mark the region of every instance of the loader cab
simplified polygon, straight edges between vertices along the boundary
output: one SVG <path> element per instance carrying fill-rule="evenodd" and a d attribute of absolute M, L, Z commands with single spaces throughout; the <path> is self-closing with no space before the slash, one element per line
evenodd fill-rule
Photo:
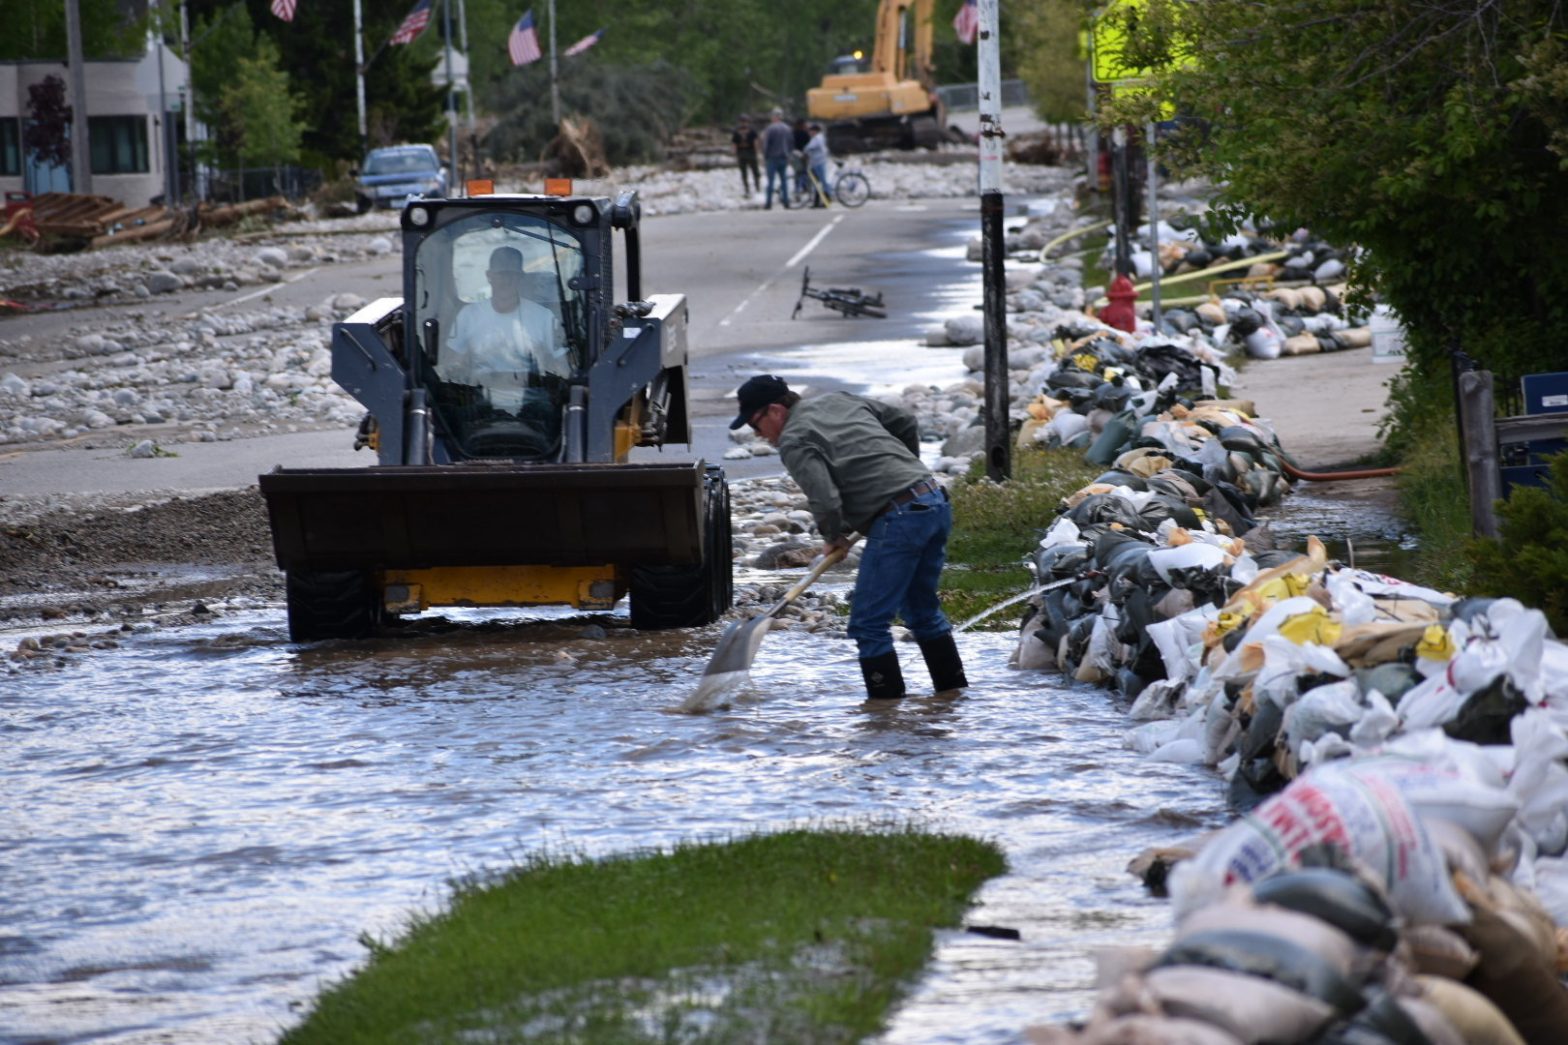
<path fill-rule="evenodd" d="M 463 458 L 498 458 L 523 461 L 559 461 L 564 451 L 563 422 L 573 381 L 582 381 L 592 360 L 587 290 L 597 282 L 588 278 L 592 248 L 583 241 L 597 230 L 551 220 L 546 214 L 494 209 L 450 210 L 434 231 L 412 237 L 412 264 L 408 266 L 409 336 L 418 349 L 414 362 L 415 384 L 427 389 L 434 422 L 447 437 L 444 443 Z"/>

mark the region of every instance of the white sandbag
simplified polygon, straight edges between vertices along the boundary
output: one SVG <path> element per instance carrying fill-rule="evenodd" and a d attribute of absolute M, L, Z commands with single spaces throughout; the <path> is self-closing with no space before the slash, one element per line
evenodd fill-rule
<path fill-rule="evenodd" d="M 1071 1042 L 1077 1045 L 1242 1045 L 1239 1039 L 1219 1028 L 1204 1022 L 1160 1016 L 1130 1015 L 1107 1022 L 1095 1022 L 1085 1029 L 1081 1037 L 1062 1039 L 1064 1043 Z M 1030 1045 L 1037 1045 L 1036 1039 L 1029 1037 Z M 1051 1045 L 1051 1039 L 1046 1038 L 1043 1045 Z"/>
<path fill-rule="evenodd" d="M 1248 354 L 1252 359 L 1271 360 L 1279 358 L 1283 349 L 1283 340 L 1273 331 L 1266 327 L 1260 327 L 1245 337 L 1244 344 Z"/>
<path fill-rule="evenodd" d="M 1355 745 L 1369 747 L 1381 743 L 1399 728 L 1399 717 L 1384 694 L 1373 688 L 1362 695 L 1366 705 L 1365 713 L 1351 728 L 1348 738 Z"/>
<path fill-rule="evenodd" d="M 1146 630 L 1153 641 L 1165 667 L 1166 678 L 1175 681 L 1184 681 L 1193 676 L 1198 669 L 1202 650 L 1202 636 L 1209 623 L 1218 618 L 1219 608 L 1205 604 L 1179 616 L 1149 625 Z"/>
<path fill-rule="evenodd" d="M 1196 740 L 1188 738 L 1178 738 L 1159 747 L 1147 756 L 1150 761 L 1198 765 L 1207 762 L 1205 748 L 1203 744 Z"/>
<path fill-rule="evenodd" d="M 1358 981 L 1369 971 L 1372 953 L 1357 945 L 1349 935 L 1319 918 L 1274 905 L 1258 905 L 1251 901 L 1247 889 L 1236 889 L 1227 894 L 1225 900 L 1189 913 L 1178 925 L 1176 936 L 1177 942 L 1193 934 L 1214 931 L 1239 931 L 1256 933 L 1284 940 L 1306 949 L 1331 964 L 1342 977 Z"/>
<path fill-rule="evenodd" d="M 1152 970 L 1143 977 L 1143 986 L 1167 1015 L 1214 1024 L 1249 1045 L 1266 1043 L 1306 1041 L 1333 1020 L 1336 1011 L 1329 1004 L 1263 978 L 1217 969 L 1192 966 L 1171 966 Z"/>
<path fill-rule="evenodd" d="M 1411 583 L 1396 578 L 1357 569 L 1340 569 L 1336 574 L 1353 581 L 1359 589 L 1372 596 L 1416 599 L 1441 608 L 1450 606 L 1455 600 L 1455 596 Z"/>
<path fill-rule="evenodd" d="M 1163 581 L 1171 585 L 1173 571 L 1194 571 L 1216 569 L 1224 564 L 1225 552 L 1214 546 L 1198 542 L 1194 542 L 1180 546 L 1157 549 L 1149 554 L 1148 561 Z"/>
<path fill-rule="evenodd" d="M 1374 600 L 1358 585 L 1354 571 L 1338 570 L 1329 572 L 1324 579 L 1324 585 L 1345 627 L 1353 627 L 1373 622 L 1379 616 Z"/>
<path fill-rule="evenodd" d="M 1065 445 L 1078 436 L 1087 432 L 1089 426 L 1088 417 L 1071 410 L 1059 410 L 1053 415 L 1048 426 L 1059 444 Z"/>
<path fill-rule="evenodd" d="M 1042 549 L 1048 549 L 1069 543 L 1081 543 L 1081 530 L 1072 519 L 1064 515 L 1060 517 L 1050 528 L 1039 544 Z"/>
<path fill-rule="evenodd" d="M 1134 721 L 1150 721 L 1170 718 L 1174 713 L 1176 706 L 1185 687 L 1179 682 L 1162 679 L 1149 684 L 1141 691 L 1128 712 L 1128 717 Z"/>
<path fill-rule="evenodd" d="M 1446 861 L 1395 784 L 1372 773 L 1345 773 L 1343 763 L 1333 763 L 1311 770 L 1257 807 L 1249 816 L 1214 835 L 1194 859 L 1181 862 L 1171 871 L 1170 892 L 1178 916 L 1217 900 L 1231 884 L 1258 880 L 1297 866 L 1302 851 L 1326 846 L 1353 860 L 1383 884 L 1396 911 L 1415 923 L 1462 924 L 1469 919 L 1468 909 L 1449 883 Z"/>
<path fill-rule="evenodd" d="M 1559 926 L 1568 925 L 1568 857 L 1540 856 L 1530 862 L 1533 883 L 1532 890 Z M 1516 884 L 1520 884 L 1517 873 L 1515 877 Z"/>
<path fill-rule="evenodd" d="M 1365 710 L 1359 699 L 1359 685 L 1352 679 L 1318 686 L 1303 694 L 1285 709 L 1281 729 L 1289 751 L 1299 755 L 1303 742 L 1316 740 L 1329 733 L 1342 735 L 1361 718 Z"/>
<path fill-rule="evenodd" d="M 1304 675 L 1330 675 L 1342 678 L 1350 674 L 1350 669 L 1332 649 L 1314 643 L 1298 644 L 1277 634 L 1269 634 L 1261 640 L 1263 663 L 1252 682 L 1255 699 L 1271 701 L 1284 709 L 1296 700 L 1298 680 Z M 1317 607 L 1316 601 L 1304 596 L 1286 602 Z M 1320 730 L 1304 739 L 1312 739 L 1321 734 Z M 1250 631 L 1244 642 L 1252 640 Z"/>
<path fill-rule="evenodd" d="M 1515 767 L 1507 786 L 1509 792 L 1520 804 L 1518 818 L 1520 827 L 1533 839 L 1538 852 L 1550 856 L 1561 854 L 1568 845 L 1568 770 L 1561 761 L 1568 756 L 1568 737 L 1550 712 L 1531 707 L 1509 724 L 1515 755 Z"/>

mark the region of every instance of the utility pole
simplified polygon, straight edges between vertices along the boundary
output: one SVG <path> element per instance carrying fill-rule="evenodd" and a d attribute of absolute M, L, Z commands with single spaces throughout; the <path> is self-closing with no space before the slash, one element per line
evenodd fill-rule
<path fill-rule="evenodd" d="M 550 55 L 550 74 L 552 117 L 557 133 L 560 131 L 561 117 L 560 103 L 557 76 L 558 71 L 556 41 L 556 15 L 555 0 L 549 0 L 549 13 L 550 27 L 549 31 Z"/>
<path fill-rule="evenodd" d="M 65 8 L 72 117 L 71 124 L 71 174 L 72 192 L 90 194 L 92 190 L 91 159 L 84 60 L 78 0 L 65 0 Z"/>
<path fill-rule="evenodd" d="M 455 194 L 459 183 L 458 140 L 455 89 L 455 80 L 453 74 L 452 17 L 452 0 L 446 0 L 444 8 L 445 63 L 447 87 L 447 106 L 449 125 L 450 163 L 450 177 L 447 189 L 448 197 Z"/>
<path fill-rule="evenodd" d="M 1004 208 L 1001 178 L 1004 132 L 1001 125 L 1001 88 L 999 46 L 999 0 L 980 0 L 978 33 L 979 143 L 979 183 L 981 199 L 983 294 L 985 438 L 987 477 L 998 483 L 1011 477 L 1010 391 L 1006 341 Z"/>

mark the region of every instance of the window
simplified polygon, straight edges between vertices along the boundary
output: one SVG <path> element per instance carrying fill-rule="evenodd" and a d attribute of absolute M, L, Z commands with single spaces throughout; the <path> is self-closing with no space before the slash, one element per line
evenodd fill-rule
<path fill-rule="evenodd" d="M 89 138 L 91 146 L 91 171 L 96 174 L 144 173 L 149 172 L 147 122 L 146 116 L 115 116 L 93 117 L 89 116 Z"/>
<path fill-rule="evenodd" d="M 9 118 L 0 118 L 0 176 L 16 176 L 21 174 L 20 126 L 18 120 Z"/>

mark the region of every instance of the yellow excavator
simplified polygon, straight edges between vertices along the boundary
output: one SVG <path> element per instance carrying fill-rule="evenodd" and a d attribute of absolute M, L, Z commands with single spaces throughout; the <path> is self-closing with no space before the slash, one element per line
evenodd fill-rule
<path fill-rule="evenodd" d="M 808 118 L 824 125 L 830 151 L 839 155 L 881 148 L 933 148 L 942 138 L 946 115 L 934 90 L 932 55 L 932 0 L 882 0 L 878 9 L 874 47 L 868 68 L 856 54 L 837 58 L 820 86 L 807 91 Z"/>

